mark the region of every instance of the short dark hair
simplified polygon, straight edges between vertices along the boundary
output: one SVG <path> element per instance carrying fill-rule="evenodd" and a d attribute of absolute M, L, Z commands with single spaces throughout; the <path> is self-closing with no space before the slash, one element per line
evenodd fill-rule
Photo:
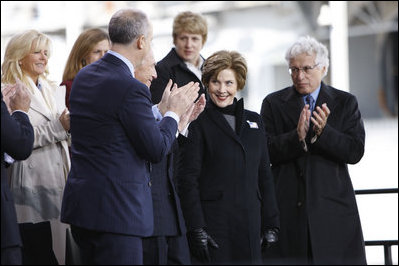
<path fill-rule="evenodd" d="M 137 38 L 142 35 L 147 36 L 149 27 L 149 22 L 148 18 L 146 14 L 139 10 L 133 9 L 123 9 L 116 12 L 112 17 L 109 23 L 108 30 L 109 35 L 112 43 L 128 44 L 132 42 Z"/>
<path fill-rule="evenodd" d="M 227 69 L 231 69 L 234 71 L 237 82 L 237 90 L 242 90 L 245 86 L 247 74 L 247 64 L 245 58 L 239 53 L 235 51 L 230 51 L 223 50 L 216 52 L 206 59 L 203 65 L 202 76 L 202 81 L 205 87 L 209 87 L 209 82 L 213 77 L 217 77 L 219 73 L 223 70 Z"/>

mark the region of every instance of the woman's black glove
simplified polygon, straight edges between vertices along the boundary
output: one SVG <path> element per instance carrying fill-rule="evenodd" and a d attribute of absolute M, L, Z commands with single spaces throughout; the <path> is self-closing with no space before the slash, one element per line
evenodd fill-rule
<path fill-rule="evenodd" d="M 213 240 L 203 228 L 197 228 L 199 229 L 194 229 L 188 232 L 188 240 L 190 248 L 190 250 L 193 256 L 194 256 L 198 259 L 203 262 L 209 262 L 211 261 L 209 252 L 208 247 L 208 245 L 214 248 L 219 248 L 218 244 Z"/>
<path fill-rule="evenodd" d="M 277 228 L 268 228 L 270 229 L 266 229 L 262 235 L 261 240 L 261 247 L 266 249 L 269 248 L 278 241 L 278 237 L 279 229 Z"/>

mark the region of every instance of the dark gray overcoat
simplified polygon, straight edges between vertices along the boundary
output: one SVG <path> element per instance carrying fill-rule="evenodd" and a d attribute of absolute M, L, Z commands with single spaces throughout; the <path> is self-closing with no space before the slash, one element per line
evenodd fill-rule
<path fill-rule="evenodd" d="M 304 105 L 302 97 L 296 91 L 294 87 L 288 87 L 279 91 L 272 93 L 265 98 L 262 105 L 261 114 L 269 139 L 268 143 L 273 174 L 275 179 L 276 191 L 280 213 L 281 225 L 280 240 L 276 249 L 281 257 L 285 259 L 290 263 L 307 263 L 307 256 L 312 254 L 314 264 L 366 264 L 363 236 L 354 192 L 348 170 L 347 164 L 355 164 L 360 161 L 364 153 L 365 133 L 363 124 L 355 96 L 322 83 L 316 106 L 326 103 L 331 112 L 323 132 L 314 144 L 307 143 L 309 151 L 305 152 L 298 140 L 296 128 L 301 111 Z"/>

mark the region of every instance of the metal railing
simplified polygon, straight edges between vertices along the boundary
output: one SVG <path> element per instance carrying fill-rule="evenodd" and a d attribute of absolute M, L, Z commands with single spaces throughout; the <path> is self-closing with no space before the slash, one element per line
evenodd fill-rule
<path fill-rule="evenodd" d="M 384 259 L 385 265 L 392 265 L 392 254 L 391 250 L 393 245 L 398 245 L 398 240 L 377 240 L 373 241 L 365 241 L 365 245 L 368 246 L 383 246 L 384 248 Z M 376 194 L 397 193 L 398 193 L 398 188 L 389 188 L 387 189 L 371 189 L 359 190 L 355 190 L 355 195 Z"/>

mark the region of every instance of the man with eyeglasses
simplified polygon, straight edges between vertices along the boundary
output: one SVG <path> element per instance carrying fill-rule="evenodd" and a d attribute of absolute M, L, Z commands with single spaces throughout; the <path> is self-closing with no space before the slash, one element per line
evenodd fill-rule
<path fill-rule="evenodd" d="M 264 254 L 266 259 L 274 258 L 280 263 L 309 264 L 366 264 L 364 241 L 354 192 L 347 166 L 359 162 L 364 153 L 365 133 L 356 97 L 351 94 L 326 85 L 321 79 L 326 76 L 329 64 L 327 48 L 315 39 L 308 36 L 302 37 L 288 49 L 286 56 L 293 85 L 268 95 L 262 103 L 261 113 L 269 140 L 268 144 L 280 213 L 281 224 L 280 239 L 278 243 Z"/>

